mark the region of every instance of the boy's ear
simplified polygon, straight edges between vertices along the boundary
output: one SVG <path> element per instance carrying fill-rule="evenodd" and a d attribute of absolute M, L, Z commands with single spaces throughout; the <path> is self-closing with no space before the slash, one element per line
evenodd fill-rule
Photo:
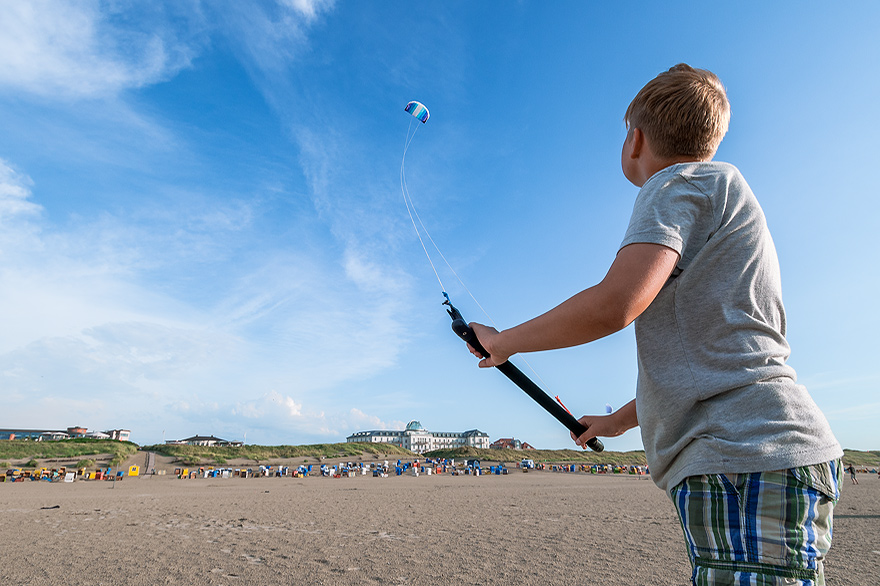
<path fill-rule="evenodd" d="M 632 129 L 632 141 L 630 154 L 630 158 L 635 159 L 639 158 L 644 147 L 645 136 L 644 135 L 640 128 L 637 127 Z"/>

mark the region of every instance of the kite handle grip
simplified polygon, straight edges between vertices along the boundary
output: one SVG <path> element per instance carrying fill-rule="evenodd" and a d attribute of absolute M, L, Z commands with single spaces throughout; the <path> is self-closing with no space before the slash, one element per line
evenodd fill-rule
<path fill-rule="evenodd" d="M 586 427 L 565 409 L 550 398 L 546 393 L 510 362 L 507 361 L 495 367 L 500 371 L 544 408 L 578 438 L 587 431 Z M 452 318 L 452 329 L 462 340 L 466 342 L 484 358 L 488 358 L 490 355 L 481 344 L 473 330 L 464 320 L 456 309 L 452 306 L 452 310 L 448 310 Z M 604 445 L 599 439 L 594 437 L 586 442 L 587 446 L 597 452 L 604 451 Z"/>
<path fill-rule="evenodd" d="M 483 357 L 487 359 L 490 355 L 481 344 L 472 328 L 460 317 L 452 319 L 452 329 L 461 339 L 467 343 Z"/>

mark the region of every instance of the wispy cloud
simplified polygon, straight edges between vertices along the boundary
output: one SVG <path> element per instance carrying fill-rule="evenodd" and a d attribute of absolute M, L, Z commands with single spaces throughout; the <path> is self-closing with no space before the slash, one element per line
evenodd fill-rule
<path fill-rule="evenodd" d="M 336 3 L 332 0 L 279 0 L 275 3 L 259 4 L 224 3 L 222 11 L 217 11 L 216 18 L 225 25 L 231 41 L 239 52 L 243 63 L 255 77 L 266 79 L 284 70 L 291 65 L 302 51 L 308 50 L 308 28 L 313 25 L 320 15 L 330 11 Z"/>
<path fill-rule="evenodd" d="M 858 388 L 867 388 L 876 387 L 880 380 L 880 375 L 874 374 L 863 376 L 855 376 L 843 375 L 833 372 L 822 372 L 815 373 L 807 377 L 802 377 L 802 380 L 812 392 L 834 390 Z"/>
<path fill-rule="evenodd" d="M 12 220 L 23 218 L 30 218 L 38 216 L 42 210 L 42 206 L 29 201 L 31 194 L 30 187 L 33 183 L 31 179 L 15 171 L 6 160 L 0 159 L 0 227 L 7 227 L 12 224 Z"/>
<path fill-rule="evenodd" d="M 158 11 L 131 18 L 124 12 L 102 11 L 102 3 L 93 1 L 75 2 L 36 1 L 4 3 L 0 9 L 0 86 L 29 92 L 46 98 L 69 97 L 105 97 L 125 89 L 139 87 L 166 79 L 189 65 L 194 53 L 192 44 L 197 28 L 172 26 L 172 22 L 179 22 L 184 12 L 168 15 Z"/>
<path fill-rule="evenodd" d="M 320 13 L 333 7 L 335 0 L 280 0 L 280 4 L 291 8 L 308 19 L 313 20 Z"/>
<path fill-rule="evenodd" d="M 0 90 L 39 97 L 37 101 L 78 101 L 77 114 L 88 122 L 79 126 L 58 106 L 65 128 L 42 134 L 55 136 L 54 148 L 80 153 L 85 145 L 91 163 L 136 170 L 153 182 L 144 197 L 130 197 L 121 205 L 77 209 L 60 223 L 54 206 L 65 194 L 40 197 L 42 188 L 12 162 L 0 159 L 0 305 L 15 308 L 0 330 L 0 382 L 9 418 L 19 419 L 40 411 L 40 425 L 130 426 L 133 420 L 152 431 L 154 441 L 157 428 L 184 434 L 213 430 L 272 441 L 327 441 L 358 427 L 403 427 L 367 413 L 369 402 L 355 400 L 358 383 L 394 366 L 406 339 L 402 316 L 410 298 L 410 279 L 385 259 L 391 244 L 381 208 L 384 188 L 351 164 L 363 147 L 343 128 L 314 125 L 324 114 L 300 116 L 294 125 L 291 110 L 279 106 L 288 81 L 274 82 L 273 71 L 290 68 L 308 45 L 307 30 L 332 8 L 333 2 L 292 0 L 246 8 L 230 2 L 224 15 L 211 6 L 188 10 L 186 20 L 174 23 L 174 4 L 136 15 L 94 2 L 12 4 L 0 9 Z M 152 175 L 141 154 L 196 157 L 172 123 L 139 107 L 129 90 L 169 79 L 187 67 L 218 30 L 207 30 L 223 21 L 262 92 L 291 127 L 313 209 L 298 208 L 291 225 L 278 229 L 276 197 L 260 185 L 213 189 Z M 115 202 L 117 195 L 107 191 L 93 195 Z"/>
<path fill-rule="evenodd" d="M 293 433 L 304 439 L 335 439 L 357 420 L 340 400 L 340 387 L 371 376 L 394 364 L 405 335 L 398 316 L 408 294 L 407 279 L 349 246 L 342 259 L 318 258 L 302 253 L 261 250 L 260 256 L 250 256 L 247 271 L 226 263 L 223 253 L 187 254 L 185 249 L 219 247 L 229 232 L 249 228 L 248 214 L 213 212 L 203 218 L 171 220 L 161 229 L 107 213 L 85 224 L 73 223 L 65 231 L 42 220 L 43 208 L 31 201 L 32 180 L 5 162 L 0 167 L 0 207 L 4 212 L 0 304 L 17 309 L 6 318 L 0 337 L 0 384 L 9 399 L 7 412 L 14 417 L 39 405 L 44 418 L 65 426 L 64 418 L 97 418 L 109 426 L 126 424 L 112 421 L 166 416 L 159 425 L 180 428 L 207 420 L 217 427 L 283 441 Z M 181 270 L 197 272 L 210 265 L 225 267 L 226 279 L 212 279 L 212 292 L 198 293 L 198 281 L 154 290 L 152 277 L 158 274 L 174 280 Z M 208 304 L 197 308 L 190 299 L 208 299 Z"/>
<path fill-rule="evenodd" d="M 876 420 L 880 415 L 880 402 L 867 403 L 861 404 L 856 406 L 832 409 L 826 411 L 826 416 L 833 421 L 840 421 L 844 422 L 866 420 Z"/>
<path fill-rule="evenodd" d="M 334 437 L 337 441 L 340 435 L 350 433 L 351 430 L 370 429 L 403 429 L 405 425 L 402 421 L 386 421 L 374 415 L 367 414 L 355 408 L 335 411 L 331 413 L 308 411 L 304 411 L 304 405 L 289 396 L 275 391 L 271 391 L 257 398 L 236 404 L 232 409 L 233 413 L 242 417 L 240 430 L 250 430 L 251 438 L 255 433 L 271 437 L 279 437 L 278 429 L 288 430 L 288 437 L 312 437 L 321 436 Z"/>

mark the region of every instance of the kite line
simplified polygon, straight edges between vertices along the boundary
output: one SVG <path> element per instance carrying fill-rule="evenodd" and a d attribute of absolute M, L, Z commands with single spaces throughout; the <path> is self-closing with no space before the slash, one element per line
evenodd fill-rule
<path fill-rule="evenodd" d="M 404 201 L 410 219 L 422 248 L 439 284 L 445 301 L 449 301 L 448 294 L 423 238 L 422 232 L 455 278 L 491 323 L 497 328 L 495 323 L 445 257 L 439 247 L 434 241 L 417 212 L 408 191 L 405 175 L 405 160 L 408 149 L 420 125 L 413 122 L 418 119 L 422 124 L 426 123 L 430 116 L 428 109 L 422 103 L 413 101 L 405 106 L 405 111 L 412 114 L 401 161 L 400 174 L 401 187 Z"/>
<path fill-rule="evenodd" d="M 440 286 L 447 312 L 452 320 L 452 329 L 456 334 L 484 357 L 489 357 L 489 353 L 483 347 L 474 333 L 457 308 L 452 305 L 445 287 L 422 236 L 422 232 L 455 277 L 471 298 L 494 326 L 494 322 L 452 267 L 432 238 L 417 212 L 408 191 L 405 176 L 405 158 L 410 145 L 419 127 L 427 122 L 430 116 L 428 109 L 421 102 L 411 101 L 403 109 L 412 115 L 406 137 L 400 171 L 400 178 L 403 197 L 409 216 L 416 234 Z M 562 403 L 557 395 L 556 402 L 508 360 L 495 367 L 500 371 L 574 434 L 577 438 L 587 431 L 586 427 L 577 420 Z M 601 441 L 594 437 L 585 443 L 596 452 L 604 451 L 604 447 Z"/>

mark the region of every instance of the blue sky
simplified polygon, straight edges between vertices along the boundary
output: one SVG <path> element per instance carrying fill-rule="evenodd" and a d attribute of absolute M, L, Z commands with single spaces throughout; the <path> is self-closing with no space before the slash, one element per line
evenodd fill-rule
<path fill-rule="evenodd" d="M 732 124 L 716 158 L 740 167 L 765 209 L 782 265 L 793 364 L 845 447 L 876 450 L 880 415 L 876 291 L 880 288 L 876 247 L 879 76 L 876 3 L 663 3 L 655 8 L 599 6 L 586 2 L 332 2 L 304 0 L 202 2 L 5 2 L 0 9 L 0 381 L 4 427 L 128 428 L 142 445 L 201 433 L 262 444 L 337 442 L 356 430 L 403 427 L 412 418 L 434 431 L 484 430 L 493 439 L 513 436 L 542 448 L 569 447 L 568 432 L 497 372 L 482 370 L 450 330 L 438 283 L 418 243 L 402 200 L 399 172 L 410 117 L 402 109 L 410 99 L 425 102 L 432 117 L 418 132 L 406 157 L 406 185 L 422 219 L 457 274 L 499 327 L 514 326 L 602 279 L 617 250 L 637 191 L 619 171 L 624 112 L 633 95 L 653 76 L 680 61 L 715 71 L 726 85 L 732 105 Z M 618 407 L 634 397 L 636 366 L 632 328 L 585 347 L 532 355 L 518 365 L 578 414 Z M 470 320 L 488 320 L 448 269 L 437 267 L 454 302 Z M 606 442 L 610 450 L 640 449 L 636 430 Z"/>

